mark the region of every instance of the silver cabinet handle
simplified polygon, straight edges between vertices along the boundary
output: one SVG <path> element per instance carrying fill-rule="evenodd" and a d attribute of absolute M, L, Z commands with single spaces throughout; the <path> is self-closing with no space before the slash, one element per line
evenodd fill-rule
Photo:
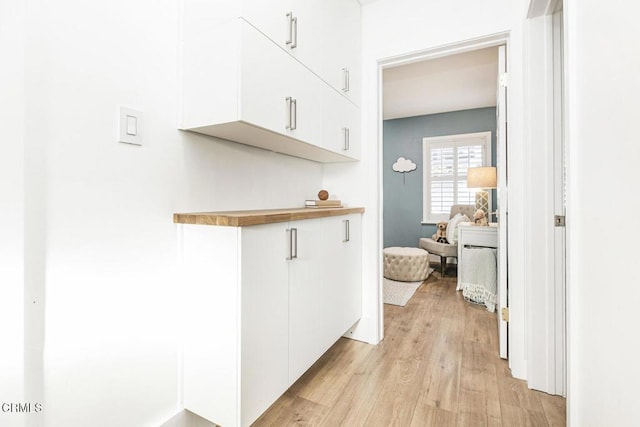
<path fill-rule="evenodd" d="M 345 240 L 342 241 L 345 242 L 349 242 L 350 240 L 350 222 L 349 220 L 345 220 Z"/>
<path fill-rule="evenodd" d="M 295 259 L 298 258 L 298 237 L 297 228 L 292 228 L 291 230 L 292 240 L 291 255 L 291 259 Z"/>
<path fill-rule="evenodd" d="M 349 71 L 346 67 L 342 69 L 343 73 L 343 84 L 342 91 L 344 92 L 348 92 L 350 89 L 350 78 Z"/>
<path fill-rule="evenodd" d="M 288 255 L 285 260 L 292 260 L 296 258 L 297 258 L 297 228 L 293 228 L 285 230 L 288 234 L 289 242 Z"/>
<path fill-rule="evenodd" d="M 285 97 L 287 115 L 286 124 L 285 128 L 288 130 L 291 129 L 292 121 L 292 98 L 290 97 Z"/>
<path fill-rule="evenodd" d="M 297 100 L 291 97 L 288 97 L 285 99 L 287 107 L 287 117 L 286 130 L 295 130 L 297 127 Z"/>
<path fill-rule="evenodd" d="M 293 17 L 292 12 L 290 12 L 286 14 L 287 19 L 288 33 L 288 37 L 286 41 L 284 42 L 288 45 L 292 44 L 293 38 Z"/>
<path fill-rule="evenodd" d="M 347 126 L 342 128 L 343 134 L 343 151 L 348 151 L 350 148 L 350 130 Z"/>
<path fill-rule="evenodd" d="M 290 45 L 290 48 L 293 49 L 297 47 L 297 17 L 294 17 L 292 20 L 293 30 L 292 29 L 293 34 L 292 41 Z"/>
<path fill-rule="evenodd" d="M 285 98 L 286 103 L 287 115 L 286 126 L 285 126 L 287 130 L 295 130 L 297 127 L 297 100 L 291 97 Z"/>
<path fill-rule="evenodd" d="M 297 48 L 297 17 L 293 17 L 292 11 L 286 14 L 287 19 L 288 31 L 288 37 L 285 43 L 292 49 Z"/>
<path fill-rule="evenodd" d="M 292 120 L 291 124 L 290 129 L 293 130 L 297 129 L 297 99 L 292 99 L 292 109 L 293 111 L 291 115 L 292 116 Z"/>

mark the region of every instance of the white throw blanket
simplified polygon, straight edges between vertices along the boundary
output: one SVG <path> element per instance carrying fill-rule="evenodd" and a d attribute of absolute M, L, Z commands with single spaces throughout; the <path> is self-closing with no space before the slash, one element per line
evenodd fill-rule
<path fill-rule="evenodd" d="M 464 298 L 468 301 L 486 306 L 488 311 L 494 312 L 497 299 L 497 250 L 489 248 L 464 248 L 462 252 L 462 257 L 459 267 L 459 272 L 460 278 L 457 290 L 462 290 Z"/>

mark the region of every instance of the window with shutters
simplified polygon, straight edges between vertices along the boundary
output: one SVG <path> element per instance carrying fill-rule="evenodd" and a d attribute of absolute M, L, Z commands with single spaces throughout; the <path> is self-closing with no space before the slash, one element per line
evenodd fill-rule
<path fill-rule="evenodd" d="M 491 132 L 480 132 L 476 133 L 423 138 L 423 223 L 435 223 L 449 219 L 450 210 L 452 205 L 461 204 L 475 205 L 475 193 L 480 189 L 467 189 L 467 169 L 471 167 L 489 166 L 491 157 Z"/>

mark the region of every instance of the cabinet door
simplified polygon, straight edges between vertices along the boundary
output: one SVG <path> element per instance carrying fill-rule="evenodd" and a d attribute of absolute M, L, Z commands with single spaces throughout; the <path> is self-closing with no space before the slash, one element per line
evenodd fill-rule
<path fill-rule="evenodd" d="M 361 318 L 362 312 L 362 215 L 360 214 L 347 215 L 349 240 L 344 244 L 344 261 L 345 265 L 344 269 L 345 291 L 344 314 L 343 323 L 340 334 L 343 334 L 357 322 Z"/>
<path fill-rule="evenodd" d="M 252 124 L 284 134 L 288 122 L 285 101 L 286 97 L 290 95 L 290 70 L 295 68 L 295 61 L 256 30 L 249 25 L 241 22 L 241 35 L 240 90 L 239 119 Z"/>
<path fill-rule="evenodd" d="M 269 224 L 242 228 L 241 253 L 242 260 L 241 275 L 242 284 L 241 295 L 242 329 L 241 352 L 241 425 L 250 425 L 288 388 L 288 265 L 285 259 L 286 247 L 284 238 L 285 226 L 281 224 Z"/>
<path fill-rule="evenodd" d="M 333 28 L 325 25 L 328 21 L 328 17 L 333 12 L 324 0 L 294 0 L 292 9 L 296 22 L 295 40 L 296 48 L 289 48 L 290 54 L 296 58 L 317 75 L 323 78 L 323 71 L 326 61 L 334 53 L 327 49 L 327 33 L 333 32 Z"/>
<path fill-rule="evenodd" d="M 334 152 L 342 154 L 354 159 L 359 159 L 361 146 L 360 137 L 360 109 L 348 100 L 334 90 L 329 88 L 323 94 L 323 147 Z"/>
<path fill-rule="evenodd" d="M 324 9 L 331 12 L 325 18 L 324 27 L 331 30 L 323 32 L 324 50 L 328 52 L 323 63 L 322 74 L 324 80 L 338 90 L 358 106 L 360 105 L 360 80 L 361 42 L 360 30 L 361 26 L 360 19 L 360 4 L 355 0 L 324 0 Z M 344 75 L 348 72 L 348 77 Z"/>
<path fill-rule="evenodd" d="M 295 382 L 323 353 L 322 338 L 321 304 L 323 267 L 322 263 L 323 251 L 323 239 L 325 219 L 291 222 L 287 239 L 292 241 L 292 252 L 294 256 L 289 262 L 289 384 Z"/>
<path fill-rule="evenodd" d="M 332 218 L 326 233 L 325 268 L 326 272 L 324 280 L 322 300 L 323 314 L 323 344 L 325 348 L 329 347 L 352 326 L 361 316 L 361 264 L 361 215 L 355 214 L 344 217 Z"/>
<path fill-rule="evenodd" d="M 293 58 L 275 45 L 248 24 L 243 24 L 242 29 L 242 43 L 240 120 L 316 145 L 320 145 L 322 128 L 321 96 L 323 83 Z"/>
<path fill-rule="evenodd" d="M 292 11 L 293 4 L 293 0 L 242 0 L 242 16 L 255 27 L 275 43 L 282 48 L 287 48 L 286 42 L 289 37 L 289 32 L 291 27 L 286 14 Z"/>
<path fill-rule="evenodd" d="M 275 0 L 267 2 L 263 0 L 243 0 L 241 16 L 277 45 L 299 61 L 337 90 L 343 90 L 347 97 L 359 105 L 360 59 L 360 4 L 355 0 Z M 350 83 L 346 84 L 344 70 L 348 70 Z"/>

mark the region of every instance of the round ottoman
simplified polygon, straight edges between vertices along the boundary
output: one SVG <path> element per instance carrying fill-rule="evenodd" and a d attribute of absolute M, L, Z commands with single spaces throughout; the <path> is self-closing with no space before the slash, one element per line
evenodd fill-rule
<path fill-rule="evenodd" d="M 406 247 L 389 247 L 383 249 L 384 263 L 384 277 L 396 281 L 415 282 L 424 280 L 428 277 L 429 265 L 429 253 L 425 250 L 420 248 Z"/>

